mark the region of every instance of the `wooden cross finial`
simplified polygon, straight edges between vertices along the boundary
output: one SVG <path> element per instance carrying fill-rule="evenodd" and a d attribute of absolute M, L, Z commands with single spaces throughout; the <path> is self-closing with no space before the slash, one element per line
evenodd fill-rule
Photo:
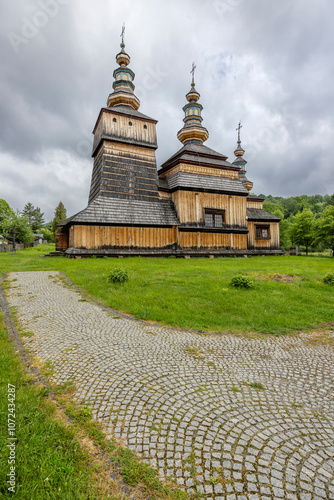
<path fill-rule="evenodd" d="M 193 62 L 192 65 L 192 69 L 190 73 L 192 74 L 192 85 L 194 85 L 194 75 L 196 67 L 195 62 Z"/>
<path fill-rule="evenodd" d="M 122 45 L 124 45 L 124 37 L 125 27 L 125 23 L 123 23 L 121 35 L 120 35 L 122 39 Z"/>
<path fill-rule="evenodd" d="M 242 127 L 241 122 L 240 120 L 238 126 L 236 130 L 238 131 L 238 142 L 240 142 L 240 130 Z"/>

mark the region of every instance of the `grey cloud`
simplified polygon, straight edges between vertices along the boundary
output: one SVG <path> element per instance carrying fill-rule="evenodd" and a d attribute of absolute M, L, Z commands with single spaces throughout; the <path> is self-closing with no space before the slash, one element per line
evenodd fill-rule
<path fill-rule="evenodd" d="M 92 162 L 90 157 L 91 133 L 100 108 L 104 106 L 112 85 L 115 56 L 119 49 L 121 24 L 126 21 L 126 47 L 131 57 L 131 67 L 136 73 L 135 81 L 141 100 L 141 111 L 158 119 L 158 165 L 181 148 L 175 134 L 182 126 L 185 95 L 189 89 L 191 62 L 196 61 L 196 86 L 201 94 L 204 123 L 211 134 L 207 144 L 233 159 L 236 137 L 235 128 L 240 118 L 243 122 L 242 139 L 248 161 L 248 177 L 254 181 L 254 191 L 282 195 L 325 193 L 334 187 L 328 180 L 332 177 L 333 170 L 330 160 L 334 153 L 332 137 L 334 130 L 333 110 L 334 96 L 332 47 L 334 40 L 331 24 L 334 12 L 334 3 L 330 0 L 282 0 L 278 3 L 265 0 L 160 1 L 146 0 L 115 2 L 100 0 L 98 10 L 95 4 L 86 0 L 70 0 L 59 6 L 59 12 L 15 53 L 8 37 L 9 32 L 22 33 L 23 18 L 31 19 L 41 7 L 41 1 L 18 0 L 14 3 L 1 0 L 2 18 L 0 102 L 1 131 L 0 140 L 0 197 L 6 198 L 15 207 L 22 208 L 28 200 L 39 206 L 52 218 L 54 208 L 61 199 L 71 214 L 86 206 Z M 65 152 L 54 161 L 54 150 Z M 270 138 L 262 137 L 269 130 Z M 52 164 L 48 169 L 48 154 Z"/>

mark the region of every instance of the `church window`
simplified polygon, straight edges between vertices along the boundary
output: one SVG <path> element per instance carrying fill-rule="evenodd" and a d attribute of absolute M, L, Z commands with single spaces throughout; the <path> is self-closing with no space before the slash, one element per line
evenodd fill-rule
<path fill-rule="evenodd" d="M 113 122 L 117 122 L 116 118 L 113 118 Z"/>
<path fill-rule="evenodd" d="M 132 122 L 130 120 L 129 125 L 130 126 L 132 126 Z"/>
<path fill-rule="evenodd" d="M 205 209 L 205 226 L 208 227 L 214 227 L 219 228 L 223 227 L 223 225 L 225 221 L 225 211 L 223 210 L 217 210 Z"/>
<path fill-rule="evenodd" d="M 270 226 L 264 226 L 260 225 L 262 226 L 256 226 L 256 239 L 270 239 Z"/>
<path fill-rule="evenodd" d="M 144 125 L 144 129 L 147 129 L 147 125 Z"/>

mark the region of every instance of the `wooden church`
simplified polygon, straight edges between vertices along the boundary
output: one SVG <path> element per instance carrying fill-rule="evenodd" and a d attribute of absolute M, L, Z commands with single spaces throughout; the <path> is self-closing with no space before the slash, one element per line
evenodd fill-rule
<path fill-rule="evenodd" d="M 56 249 L 64 252 L 69 256 L 89 256 L 93 255 L 122 256 L 133 255 L 156 256 L 209 256 L 271 254 L 280 254 L 279 218 L 263 210 L 263 199 L 248 195 L 253 185 L 246 177 L 244 154 L 240 140 L 240 123 L 238 130 L 238 140 L 233 163 L 228 162 L 226 156 L 211 149 L 204 144 L 210 135 L 202 123 L 200 95 L 195 88 L 193 67 L 191 88 L 186 97 L 184 124 L 177 136 L 183 146 L 157 170 L 155 152 L 157 148 L 156 129 L 157 121 L 139 112 L 140 102 L 134 93 L 134 72 L 129 68 L 130 58 L 125 51 L 124 40 L 122 36 L 121 50 L 116 57 L 118 67 L 114 72 L 113 92 L 108 97 L 107 106 L 101 109 L 94 129 L 93 156 L 94 162 L 88 204 L 86 208 L 61 223 L 56 234 Z"/>

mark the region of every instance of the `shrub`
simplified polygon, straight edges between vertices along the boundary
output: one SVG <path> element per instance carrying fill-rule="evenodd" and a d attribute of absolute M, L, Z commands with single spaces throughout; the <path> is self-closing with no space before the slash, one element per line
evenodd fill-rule
<path fill-rule="evenodd" d="M 249 276 L 240 274 L 234 276 L 231 281 L 231 285 L 235 287 L 246 288 L 250 288 L 254 286 L 254 282 L 253 281 Z"/>
<path fill-rule="evenodd" d="M 334 285 L 334 272 L 330 272 L 328 273 L 324 276 L 323 281 L 324 283 L 330 285 Z"/>
<path fill-rule="evenodd" d="M 107 280 L 108 282 L 117 283 L 123 283 L 127 281 L 128 281 L 128 275 L 126 270 L 119 268 L 115 268 L 114 270 L 109 273 Z"/>

